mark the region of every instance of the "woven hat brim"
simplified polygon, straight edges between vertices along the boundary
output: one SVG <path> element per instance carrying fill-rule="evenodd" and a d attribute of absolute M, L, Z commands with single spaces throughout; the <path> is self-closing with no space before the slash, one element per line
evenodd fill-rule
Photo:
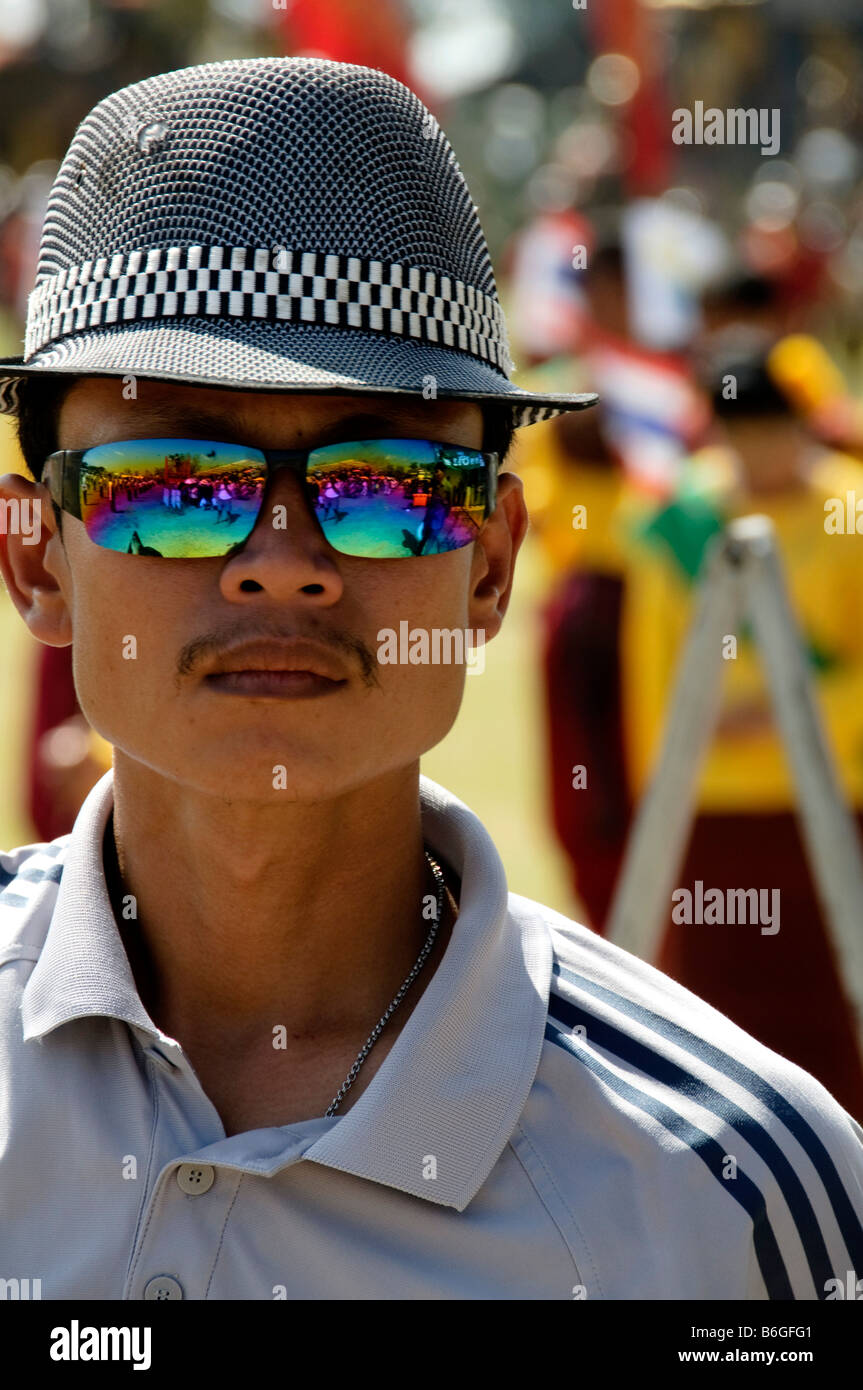
<path fill-rule="evenodd" d="M 520 427 L 594 405 L 599 398 L 593 393 L 534 393 L 518 387 L 494 369 L 469 355 L 404 338 L 304 324 L 241 320 L 234 322 L 204 317 L 124 325 L 71 335 L 34 354 L 26 363 L 23 358 L 0 360 L 0 414 L 18 414 L 17 383 L 32 377 L 76 375 L 136 378 L 227 390 L 421 396 L 424 400 L 459 399 L 498 403 L 511 409 L 513 426 Z"/>

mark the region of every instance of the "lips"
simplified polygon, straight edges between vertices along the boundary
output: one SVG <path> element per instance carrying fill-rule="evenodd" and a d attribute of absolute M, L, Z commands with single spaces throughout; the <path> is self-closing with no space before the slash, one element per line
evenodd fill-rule
<path fill-rule="evenodd" d="M 294 638 L 282 640 L 254 641 L 240 644 L 219 655 L 205 674 L 208 679 L 238 673 L 303 673 L 337 684 L 345 682 L 348 678 L 342 662 L 324 645 L 311 639 Z"/>
<path fill-rule="evenodd" d="M 245 670 L 234 672 L 225 672 L 208 675 L 205 684 L 212 690 L 228 695 L 282 699 L 307 699 L 337 693 L 347 686 L 347 681 L 337 681 L 306 671 L 288 671 Z"/>

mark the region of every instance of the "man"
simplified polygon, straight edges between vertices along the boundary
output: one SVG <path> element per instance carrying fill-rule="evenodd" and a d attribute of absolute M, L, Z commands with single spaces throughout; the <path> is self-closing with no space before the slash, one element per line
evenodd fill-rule
<path fill-rule="evenodd" d="M 207 65 L 150 79 L 105 99 L 83 123 L 61 168 L 47 216 L 24 360 L 4 364 L 7 407 L 21 411 L 22 444 L 38 482 L 7 476 L 3 496 L 42 501 L 45 526 L 38 546 L 4 537 L 2 571 L 14 604 L 40 641 L 73 645 L 77 693 L 88 720 L 114 747 L 114 767 L 92 789 L 70 836 L 0 856 L 0 1073 L 5 1078 L 0 1180 L 0 1274 L 41 1278 L 43 1299 L 322 1299 L 823 1298 L 848 1269 L 863 1269 L 860 1130 L 823 1088 L 654 970 L 545 907 L 508 892 L 502 863 L 482 823 L 459 799 L 419 774 L 419 758 L 450 729 L 462 698 L 464 664 L 382 659 L 390 632 L 499 632 L 527 522 L 519 478 L 496 470 L 510 428 L 595 398 L 530 396 L 510 383 L 502 317 L 477 215 L 446 139 L 415 96 L 380 72 L 313 59 L 255 59 Z M 368 464 L 400 483 L 441 463 L 466 473 L 480 521 L 459 517 L 445 552 L 419 557 L 405 547 L 401 492 L 354 501 L 345 519 L 316 517 L 304 479 Z M 237 525 L 160 515 L 158 480 L 169 450 L 188 453 L 236 492 Z M 118 518 L 81 506 L 81 478 L 95 466 L 134 474 L 139 505 Z M 31 411 L 26 393 L 53 372 L 63 384 Z M 126 553 L 130 526 L 155 554 Z"/>

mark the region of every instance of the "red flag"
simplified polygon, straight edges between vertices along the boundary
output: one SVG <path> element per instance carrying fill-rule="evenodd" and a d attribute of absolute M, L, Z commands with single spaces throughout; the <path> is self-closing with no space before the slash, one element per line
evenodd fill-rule
<path fill-rule="evenodd" d="M 602 0 L 588 11 L 596 54 L 617 53 L 628 57 L 637 65 L 640 79 L 638 89 L 622 114 L 622 124 L 632 140 L 633 157 L 625 176 L 631 194 L 635 196 L 662 192 L 668 185 L 671 168 L 671 125 L 663 85 L 660 61 L 660 46 L 656 41 L 656 22 L 640 0 Z"/>
<path fill-rule="evenodd" d="M 285 52 L 298 56 L 303 55 L 321 57 L 380 69 L 415 89 L 406 52 L 410 28 L 399 0 L 376 0 L 370 5 L 367 0 L 293 0 L 286 9 L 275 9 L 274 14 L 283 38 Z"/>

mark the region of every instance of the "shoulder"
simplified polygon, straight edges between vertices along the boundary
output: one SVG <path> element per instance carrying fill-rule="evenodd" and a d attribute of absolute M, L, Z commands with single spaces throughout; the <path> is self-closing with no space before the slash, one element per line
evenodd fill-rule
<path fill-rule="evenodd" d="M 863 1133 L 820 1083 L 796 1065 L 766 1047 L 717 1010 L 664 973 L 587 928 L 558 914 L 549 922 L 554 958 L 549 1004 L 549 1021 L 564 1032 L 580 1021 L 579 1037 L 591 1039 L 605 1052 L 625 1059 L 645 1076 L 654 1076 L 693 1093 L 693 1085 L 704 1100 L 739 1087 L 777 1118 L 794 1126 L 792 1109 L 797 1104 L 826 1129 L 851 1138 L 851 1153 L 858 1161 L 863 1152 L 859 1147 Z"/>
<path fill-rule="evenodd" d="M 0 968 L 11 961 L 23 958 L 37 959 L 49 924 L 62 875 L 70 835 L 64 835 L 50 842 L 35 843 L 0 852 Z"/>
<path fill-rule="evenodd" d="M 544 1051 L 546 1110 L 537 1131 L 558 1169 L 574 1167 L 560 1142 L 589 1148 L 596 1167 L 630 1175 L 636 1195 L 613 1197 L 649 1226 L 654 1219 L 670 1240 L 692 1243 L 698 1231 L 705 1240 L 727 1242 L 729 1279 L 748 1249 L 752 1265 L 748 1297 L 825 1298 L 828 1283 L 852 1270 L 863 1279 L 863 1129 L 814 1077 L 765 1046 L 662 972 L 559 913 L 511 894 L 514 914 L 540 913 L 549 932 L 553 956 Z M 663 1184 L 668 1182 L 668 1209 L 663 1212 Z M 598 1210 L 606 1199 L 597 1188 Z M 801 1029 L 818 1024 L 801 1019 Z"/>

